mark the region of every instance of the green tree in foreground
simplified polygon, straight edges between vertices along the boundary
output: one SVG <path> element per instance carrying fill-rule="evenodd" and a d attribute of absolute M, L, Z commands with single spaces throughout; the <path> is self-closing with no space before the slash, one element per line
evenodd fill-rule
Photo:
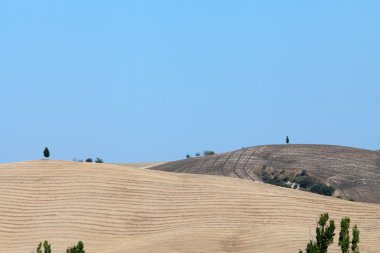
<path fill-rule="evenodd" d="M 317 236 L 316 237 L 317 241 L 310 241 L 307 245 L 306 249 L 306 253 L 326 253 L 328 246 L 332 244 L 334 235 L 335 225 L 333 220 L 329 220 L 329 225 L 326 225 L 329 218 L 328 213 L 324 213 L 326 214 L 321 214 L 316 231 Z M 351 252 L 350 249 L 350 237 L 349 233 L 350 223 L 350 217 L 343 217 L 340 224 L 341 229 L 339 235 L 339 242 L 338 244 L 341 248 L 342 253 L 360 253 L 358 245 L 359 241 L 359 231 L 356 224 L 352 231 Z M 299 253 L 302 253 L 302 250 L 299 250 Z"/>
<path fill-rule="evenodd" d="M 350 240 L 349 233 L 350 222 L 350 218 L 346 217 L 341 219 L 341 228 L 339 238 L 339 242 L 338 244 L 341 248 L 342 253 L 349 253 Z"/>
<path fill-rule="evenodd" d="M 50 152 L 48 148 L 46 146 L 43 152 L 43 154 L 45 158 L 49 158 L 50 156 Z"/>
<path fill-rule="evenodd" d="M 357 227 L 357 225 L 355 225 L 353 229 L 353 238 L 351 243 L 352 245 L 351 247 L 352 253 L 360 253 L 358 245 L 360 240 L 359 239 L 359 235 L 360 233 Z"/>
<path fill-rule="evenodd" d="M 333 242 L 334 233 L 335 229 L 335 225 L 334 220 L 329 220 L 329 216 L 328 213 L 323 213 L 325 214 L 321 214 L 316 230 L 316 242 L 314 241 L 310 241 L 307 245 L 306 249 L 306 253 L 327 253 L 328 248 Z M 299 252 L 302 253 L 301 249 Z M 327 225 L 328 220 L 329 224 Z"/>
<path fill-rule="evenodd" d="M 83 245 L 82 241 L 79 241 L 77 245 L 72 247 L 69 247 L 66 251 L 66 253 L 85 253 L 84 247 L 84 243 Z"/>
<path fill-rule="evenodd" d="M 339 239 L 339 245 L 341 248 L 342 253 L 350 253 L 350 238 L 349 234 L 350 222 L 350 218 L 346 217 L 342 219 L 341 224 L 341 229 Z M 352 231 L 352 234 L 353 238 L 351 242 L 351 252 L 354 253 L 359 253 L 359 249 L 358 245 L 359 241 L 359 231 L 356 225 L 355 225 Z"/>
<path fill-rule="evenodd" d="M 44 249 L 44 253 L 51 253 L 51 245 L 47 242 L 49 241 L 44 241 L 43 245 L 41 242 L 40 242 L 37 248 L 37 253 L 42 253 L 42 245 Z"/>

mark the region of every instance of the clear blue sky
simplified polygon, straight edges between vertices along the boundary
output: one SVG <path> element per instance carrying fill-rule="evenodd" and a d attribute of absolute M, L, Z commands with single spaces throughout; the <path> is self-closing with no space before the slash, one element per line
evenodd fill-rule
<path fill-rule="evenodd" d="M 206 149 L 223 152 L 254 145 L 284 143 L 288 134 L 292 143 L 334 144 L 370 149 L 380 149 L 380 1 L 279 1 L 154 1 L 114 1 L 38 0 L 32 1 L 0 0 L 0 162 L 41 159 L 44 146 L 48 146 L 54 159 L 68 160 L 98 156 L 109 162 L 161 161 L 181 159 L 188 153 L 201 152 Z"/>

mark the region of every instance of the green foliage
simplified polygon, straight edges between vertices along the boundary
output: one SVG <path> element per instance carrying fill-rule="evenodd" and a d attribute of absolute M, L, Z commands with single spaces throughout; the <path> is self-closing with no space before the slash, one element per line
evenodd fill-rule
<path fill-rule="evenodd" d="M 188 160 L 190 158 L 190 154 L 187 154 L 186 157 Z"/>
<path fill-rule="evenodd" d="M 92 158 L 88 158 L 84 161 L 87 162 L 92 163 L 93 161 L 93 159 Z"/>
<path fill-rule="evenodd" d="M 328 248 L 333 242 L 334 233 L 335 229 L 335 225 L 334 220 L 329 220 L 329 216 L 328 213 L 320 214 L 320 218 L 316 229 L 316 242 L 314 241 L 310 241 L 307 245 L 306 249 L 306 253 L 327 253 Z M 327 222 L 329 222 L 328 226 Z"/>
<path fill-rule="evenodd" d="M 103 163 L 103 160 L 101 158 L 97 157 L 95 160 L 95 163 Z"/>
<path fill-rule="evenodd" d="M 352 243 L 351 241 L 352 246 L 351 247 L 352 253 L 360 253 L 358 245 L 360 240 L 359 239 L 359 233 L 360 233 L 357 227 L 357 225 L 355 225 L 352 232 L 353 236 Z"/>
<path fill-rule="evenodd" d="M 51 253 L 51 245 L 47 242 L 49 241 L 45 241 L 43 245 L 44 249 L 44 253 Z"/>
<path fill-rule="evenodd" d="M 319 246 L 320 253 L 326 253 L 327 251 L 328 246 L 333 243 L 333 241 L 335 226 L 334 220 L 329 220 L 329 216 L 328 213 L 323 213 L 325 214 L 321 214 L 320 219 L 318 225 L 320 225 L 316 228 L 316 232 L 317 236 L 316 235 L 317 242 L 318 248 Z M 326 225 L 328 220 L 330 225 Z"/>
<path fill-rule="evenodd" d="M 84 245 L 81 240 L 80 242 L 79 240 L 78 244 L 72 247 L 67 248 L 66 253 L 85 253 L 84 246 Z"/>
<path fill-rule="evenodd" d="M 295 178 L 295 182 L 299 184 L 301 188 L 306 189 L 311 188 L 316 182 L 316 181 L 313 177 L 306 175 L 304 176 L 299 176 Z"/>
<path fill-rule="evenodd" d="M 335 227 L 334 221 L 329 219 L 328 213 L 323 213 L 325 214 L 321 214 L 316 230 L 316 237 L 317 241 L 310 241 L 307 245 L 306 249 L 306 253 L 327 253 L 328 248 L 333 242 L 334 233 Z M 350 235 L 349 237 L 350 217 L 344 217 L 341 221 L 340 226 L 341 228 L 339 236 L 339 240 L 338 244 L 341 248 L 341 252 L 344 253 L 360 253 L 358 245 L 359 241 L 359 231 L 356 225 L 354 227 L 352 231 L 353 237 L 351 244 L 351 252 L 350 251 Z M 302 253 L 301 249 L 298 253 Z M 329 222 L 329 225 L 326 224 Z"/>
<path fill-rule="evenodd" d="M 332 196 L 335 190 L 335 188 L 322 183 L 316 183 L 315 185 L 314 183 L 310 189 L 311 192 L 321 194 L 321 195 Z"/>
<path fill-rule="evenodd" d="M 44 249 L 44 253 L 51 253 L 51 245 L 47 242 L 49 241 L 44 241 L 43 245 L 41 242 L 40 242 L 37 248 L 37 253 L 42 253 L 42 245 Z"/>
<path fill-rule="evenodd" d="M 42 253 L 42 243 L 40 242 L 37 248 L 37 253 Z"/>
<path fill-rule="evenodd" d="M 341 248 L 342 253 L 349 253 L 350 243 L 349 232 L 350 222 L 350 218 L 346 217 L 344 218 L 342 218 L 340 226 L 341 226 L 341 228 L 339 238 L 339 242 L 338 244 Z"/>
<path fill-rule="evenodd" d="M 311 241 L 307 244 L 306 251 L 306 253 L 320 253 L 319 247 L 318 246 L 315 242 Z"/>
<path fill-rule="evenodd" d="M 50 156 L 50 152 L 48 148 L 46 146 L 43 152 L 43 154 L 45 158 L 49 158 Z"/>
<path fill-rule="evenodd" d="M 290 140 L 289 142 L 289 138 L 290 137 L 286 136 L 286 143 L 289 144 Z"/>
<path fill-rule="evenodd" d="M 194 154 L 196 155 L 194 156 L 199 157 L 200 155 L 200 153 L 198 152 Z"/>
<path fill-rule="evenodd" d="M 207 150 L 202 153 L 206 156 L 213 155 L 216 153 L 213 151 Z"/>

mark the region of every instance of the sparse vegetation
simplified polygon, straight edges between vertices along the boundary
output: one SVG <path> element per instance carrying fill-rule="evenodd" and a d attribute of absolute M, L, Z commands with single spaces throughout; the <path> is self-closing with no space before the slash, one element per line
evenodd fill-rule
<path fill-rule="evenodd" d="M 213 155 L 216 153 L 213 151 L 207 150 L 203 152 L 204 157 L 205 156 Z"/>
<path fill-rule="evenodd" d="M 78 244 L 72 247 L 68 247 L 66 251 L 66 253 L 85 253 L 84 246 L 84 245 L 81 240 L 80 242 L 79 240 Z M 37 248 L 37 253 L 51 253 L 51 245 L 47 242 L 49 241 L 45 241 L 43 244 L 40 242 Z M 44 249 L 44 252 L 42 252 L 42 245 Z"/>
<path fill-rule="evenodd" d="M 286 136 L 286 144 L 289 144 L 290 141 L 288 136 Z"/>
<path fill-rule="evenodd" d="M 93 159 L 91 158 L 87 158 L 85 161 L 85 162 L 92 163 L 93 161 Z"/>
<path fill-rule="evenodd" d="M 104 162 L 101 158 L 97 157 L 95 160 L 95 163 L 103 163 Z"/>
<path fill-rule="evenodd" d="M 267 166 L 263 166 L 263 167 L 259 173 L 263 181 L 263 182 L 279 186 L 290 188 L 295 188 L 306 191 L 316 193 L 323 195 L 330 196 L 335 192 L 335 188 L 319 181 L 314 177 L 308 174 L 306 170 L 303 170 L 297 173 L 293 171 L 287 171 L 283 169 L 280 171 L 272 169 L 267 168 Z"/>
<path fill-rule="evenodd" d="M 195 152 L 195 156 L 198 157 L 201 155 L 198 151 L 196 154 Z"/>
<path fill-rule="evenodd" d="M 191 157 L 190 154 L 187 154 L 186 157 L 188 159 Z"/>
<path fill-rule="evenodd" d="M 50 157 L 50 152 L 48 148 L 46 146 L 43 152 L 43 154 L 46 159 Z"/>

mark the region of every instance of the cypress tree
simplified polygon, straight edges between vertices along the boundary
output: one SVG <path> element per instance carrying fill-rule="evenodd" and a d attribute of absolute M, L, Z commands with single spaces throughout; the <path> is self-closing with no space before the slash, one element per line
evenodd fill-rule
<path fill-rule="evenodd" d="M 339 242 L 338 244 L 341 248 L 341 252 L 344 253 L 349 253 L 350 243 L 349 232 L 350 222 L 350 218 L 346 217 L 341 219 L 341 228 L 339 238 Z"/>
<path fill-rule="evenodd" d="M 49 158 L 50 156 L 50 152 L 48 148 L 46 146 L 43 152 L 43 154 L 45 158 Z"/>
<path fill-rule="evenodd" d="M 357 227 L 357 225 L 355 225 L 353 229 L 353 238 L 351 243 L 352 245 L 351 247 L 352 253 L 360 253 L 358 245 L 359 241 L 359 233 L 360 233 Z"/>

